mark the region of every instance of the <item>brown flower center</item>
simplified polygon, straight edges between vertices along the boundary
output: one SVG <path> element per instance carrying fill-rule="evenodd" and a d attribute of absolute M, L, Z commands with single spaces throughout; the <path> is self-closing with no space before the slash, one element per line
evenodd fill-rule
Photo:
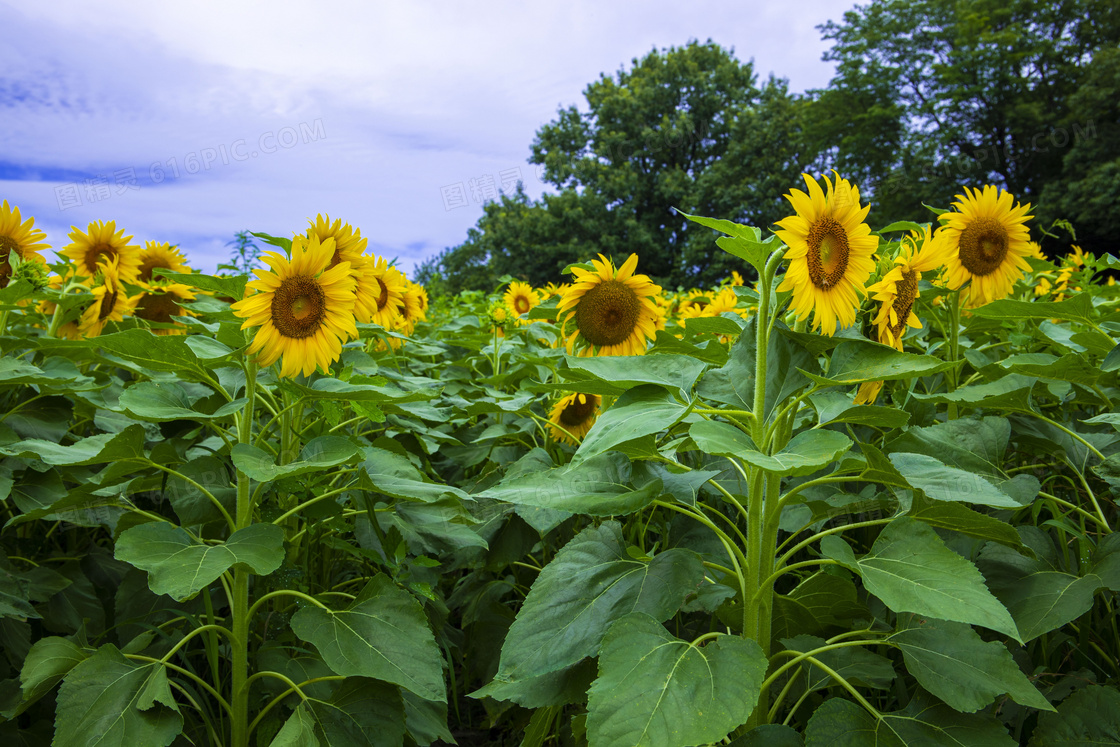
<path fill-rule="evenodd" d="M 9 258 L 12 251 L 15 251 L 18 255 L 22 256 L 22 252 L 20 252 L 18 243 L 12 237 L 0 235 L 0 288 L 7 287 L 12 273 L 12 268 Z"/>
<path fill-rule="evenodd" d="M 98 321 L 105 321 L 111 314 L 117 302 L 118 292 L 115 290 L 107 290 L 107 292 L 103 295 L 98 315 Z"/>
<path fill-rule="evenodd" d="M 640 297 L 626 284 L 617 280 L 608 280 L 588 290 L 578 302 L 575 313 L 576 323 L 582 337 L 595 346 L 600 347 L 620 344 L 629 338 L 636 329 L 642 306 Z"/>
<path fill-rule="evenodd" d="M 152 322 L 168 324 L 173 322 L 172 316 L 181 315 L 181 308 L 172 294 L 145 293 L 139 303 L 135 312 L 135 316 Z"/>
<path fill-rule="evenodd" d="M 387 305 L 389 298 L 389 290 L 385 282 L 379 278 L 374 278 L 380 289 L 377 299 L 377 305 L 379 311 L 383 310 Z"/>
<path fill-rule="evenodd" d="M 895 337 L 901 339 L 902 334 L 906 327 L 906 323 L 918 294 L 918 287 L 919 273 L 912 269 L 902 274 L 902 279 L 896 285 L 896 296 L 892 305 L 899 323 L 890 326 L 890 330 Z"/>
<path fill-rule="evenodd" d="M 850 248 L 847 233 L 841 224 L 831 217 L 819 218 L 811 227 L 806 239 L 808 247 L 807 260 L 810 279 L 815 286 L 823 290 L 830 289 L 839 283 L 847 270 L 850 253 Z"/>
<path fill-rule="evenodd" d="M 959 236 L 960 260 L 963 266 L 974 275 L 983 276 L 990 274 L 1000 267 L 1008 253 L 1009 237 L 1007 230 L 998 220 L 990 217 L 983 217 L 972 220 Z"/>
<path fill-rule="evenodd" d="M 321 286 L 311 277 L 297 276 L 285 279 L 274 293 L 271 308 L 271 321 L 281 335 L 290 338 L 302 339 L 314 335 L 322 325 L 326 309 L 326 298 Z"/>
<path fill-rule="evenodd" d="M 518 314 L 522 314 L 527 313 L 530 309 L 530 303 L 528 298 L 524 296 L 517 296 L 514 300 L 514 307 Z"/>
<path fill-rule="evenodd" d="M 566 427 L 576 427 L 583 424 L 593 416 L 598 406 L 597 396 L 589 395 L 584 395 L 582 403 L 578 395 L 561 412 L 559 418 L 561 424 Z"/>
<path fill-rule="evenodd" d="M 99 260 L 104 256 L 108 261 L 117 257 L 117 250 L 110 246 L 105 244 L 96 244 L 86 251 L 84 259 L 86 267 L 92 272 L 96 272 Z"/>
<path fill-rule="evenodd" d="M 150 282 L 153 278 L 153 271 L 157 268 L 171 270 L 171 267 L 164 258 L 147 256 L 143 260 L 139 272 L 139 279 L 144 282 Z"/>

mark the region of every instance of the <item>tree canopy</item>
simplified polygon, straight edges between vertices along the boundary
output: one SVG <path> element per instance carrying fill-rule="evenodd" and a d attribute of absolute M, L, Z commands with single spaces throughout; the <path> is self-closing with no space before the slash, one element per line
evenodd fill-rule
<path fill-rule="evenodd" d="M 1100 250 L 1113 247 L 1120 219 L 1120 7 L 1111 0 L 873 0 L 820 27 L 837 70 L 828 87 L 794 96 L 783 79 L 772 77 L 760 86 L 752 65 L 710 41 L 650 52 L 613 75 L 603 74 L 584 90 L 585 105 L 564 108 L 535 134 L 529 161 L 543 167 L 544 180 L 556 190 L 533 201 L 520 189 L 488 204 L 464 243 L 421 265 L 420 279 L 452 293 L 469 288 L 489 290 L 506 274 L 538 284 L 557 279 L 562 267 L 601 252 L 620 261 L 638 252 L 642 270 L 669 287 L 712 283 L 740 266 L 713 246 L 709 230 L 689 226 L 671 208 L 767 227 L 790 212 L 782 194 L 798 185 L 800 172 L 836 169 L 873 201 L 873 223 L 930 216 L 921 203 L 947 206 L 963 187 L 995 183 L 1032 204 L 1042 230 L 1061 217 L 1072 220 L 1083 248 Z M 1066 250 L 1053 240 L 1050 251 Z"/>

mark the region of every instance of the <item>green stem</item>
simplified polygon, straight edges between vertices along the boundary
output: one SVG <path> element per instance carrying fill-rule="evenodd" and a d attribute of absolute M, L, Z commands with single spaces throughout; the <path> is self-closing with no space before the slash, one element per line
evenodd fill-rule
<path fill-rule="evenodd" d="M 961 295 L 959 290 L 950 293 L 948 330 L 949 336 L 949 359 L 955 364 L 959 359 L 959 331 L 960 303 Z M 957 388 L 959 372 L 955 365 L 946 372 L 947 392 L 953 392 Z M 958 413 L 957 403 L 949 401 L 947 419 L 952 420 L 957 419 Z"/>
<path fill-rule="evenodd" d="M 248 747 L 249 733 L 248 701 L 249 607 L 249 572 L 241 563 L 234 570 L 231 612 L 232 621 L 231 692 L 231 747 Z M 249 361 L 246 365 L 246 404 L 241 413 L 239 425 L 239 444 L 251 444 L 255 410 L 257 365 Z M 250 478 L 238 469 L 237 482 L 236 526 L 240 530 L 252 524 L 254 507 L 250 491 Z"/>

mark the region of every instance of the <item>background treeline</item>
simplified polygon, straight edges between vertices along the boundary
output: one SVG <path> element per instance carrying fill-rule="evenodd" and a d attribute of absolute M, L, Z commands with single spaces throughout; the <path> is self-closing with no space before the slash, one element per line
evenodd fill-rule
<path fill-rule="evenodd" d="M 639 252 L 643 271 L 667 287 L 705 285 L 744 268 L 725 252 L 714 252 L 709 229 L 688 225 L 671 207 L 767 227 L 790 212 L 781 195 L 800 183 L 800 172 L 836 169 L 872 199 L 871 224 L 933 217 L 921 203 L 946 207 L 963 185 L 999 184 L 1035 206 L 1034 236 L 1049 254 L 1066 252 L 1070 236 L 1050 237 L 1042 233 L 1058 219 L 1071 221 L 1084 250 L 1114 250 L 1120 227 L 1120 4 L 1112 0 L 873 0 L 820 27 L 837 70 L 827 88 L 794 95 L 783 78 L 759 81 L 752 64 L 710 41 L 653 52 L 612 76 L 605 73 L 584 90 L 585 105 L 563 109 L 537 132 L 529 161 L 542 167 L 544 180 L 556 190 L 536 201 L 519 190 L 489 203 L 465 241 L 419 266 L 416 279 L 437 294 L 492 289 L 505 274 L 539 285 L 558 280 L 561 268 L 599 252 L 617 257 Z"/>

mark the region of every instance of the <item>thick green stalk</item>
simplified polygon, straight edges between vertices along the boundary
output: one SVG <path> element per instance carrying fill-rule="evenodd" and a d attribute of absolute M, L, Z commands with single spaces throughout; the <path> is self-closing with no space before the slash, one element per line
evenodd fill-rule
<path fill-rule="evenodd" d="M 960 302 L 961 296 L 959 289 L 950 294 L 949 301 L 949 359 L 955 363 L 959 360 L 959 339 Z M 955 391 L 958 384 L 958 370 L 955 366 L 946 372 L 949 392 Z M 955 420 L 959 414 L 956 402 L 948 402 L 948 420 Z"/>
<path fill-rule="evenodd" d="M 248 747 L 249 733 L 248 700 L 249 596 L 249 573 L 243 566 L 234 570 L 232 597 L 232 649 L 231 706 L 232 714 L 231 747 Z M 256 387 L 256 365 L 250 362 L 246 367 L 246 402 L 239 421 L 239 443 L 251 445 Z M 253 521 L 254 508 L 250 490 L 250 479 L 238 469 L 236 516 L 237 530 L 249 526 Z"/>

